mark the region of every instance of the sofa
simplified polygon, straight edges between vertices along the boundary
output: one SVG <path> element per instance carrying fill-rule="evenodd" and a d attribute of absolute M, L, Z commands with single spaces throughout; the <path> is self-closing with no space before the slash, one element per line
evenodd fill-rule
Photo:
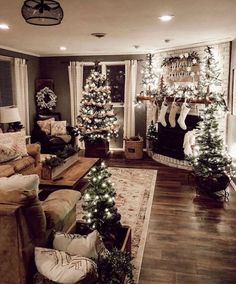
<path fill-rule="evenodd" d="M 34 260 L 34 250 L 35 246 L 50 247 L 50 236 L 54 230 L 65 232 L 76 222 L 76 204 L 81 196 L 79 192 L 72 190 L 65 190 L 63 189 L 52 192 L 44 201 L 40 201 L 37 194 L 31 193 L 27 198 L 21 199 L 24 194 L 24 189 L 19 189 L 20 193 L 13 190 L 11 194 L 1 188 L 0 193 L 0 259 L 1 263 L 0 268 L 0 284 L 30 284 L 34 283 L 34 275 L 36 271 Z M 15 201 L 16 194 L 19 201 Z M 10 202 L 12 197 L 15 202 Z"/>
<path fill-rule="evenodd" d="M 41 149 L 39 144 L 30 144 L 26 145 L 28 156 L 24 157 L 20 159 L 14 160 L 0 164 L 0 177 L 7 177 L 17 173 L 20 174 L 26 175 L 31 174 L 37 174 L 40 176 L 41 171 L 40 162 L 40 153 Z"/>

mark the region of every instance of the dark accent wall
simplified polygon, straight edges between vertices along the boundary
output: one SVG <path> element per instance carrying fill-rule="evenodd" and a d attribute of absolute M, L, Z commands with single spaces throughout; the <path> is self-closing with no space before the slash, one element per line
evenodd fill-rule
<path fill-rule="evenodd" d="M 3 49 L 0 49 L 0 55 L 5 56 L 16 58 L 22 58 L 27 60 L 28 72 L 29 95 L 29 105 L 30 125 L 30 129 L 32 129 L 33 122 L 33 118 L 36 112 L 34 99 L 35 95 L 35 80 L 40 77 L 39 76 L 40 72 L 39 67 L 39 57 L 29 55 L 17 52 L 7 50 Z"/>
<path fill-rule="evenodd" d="M 43 79 L 54 79 L 54 91 L 58 97 L 58 101 L 56 111 L 61 112 L 62 118 L 70 122 L 70 94 L 69 85 L 68 68 L 70 61 L 90 62 L 94 62 L 96 60 L 106 62 L 106 61 L 111 62 L 129 60 L 135 59 L 140 60 L 144 59 L 146 55 L 107 55 L 103 56 L 80 56 L 58 57 L 46 57 L 40 58 L 40 77 Z M 146 109 L 144 105 L 140 107 L 136 107 L 135 115 L 136 121 L 135 125 L 136 133 L 144 137 L 146 132 Z M 137 92 L 140 92 L 141 88 L 141 78 L 138 74 L 137 86 Z M 141 63 L 139 60 L 138 73 L 140 75 L 140 67 Z"/>

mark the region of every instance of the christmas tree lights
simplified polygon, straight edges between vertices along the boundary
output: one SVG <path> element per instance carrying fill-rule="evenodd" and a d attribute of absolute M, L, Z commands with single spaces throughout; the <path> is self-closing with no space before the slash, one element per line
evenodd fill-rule
<path fill-rule="evenodd" d="M 104 162 L 99 165 L 93 167 L 89 173 L 89 184 L 83 197 L 83 207 L 85 214 L 83 218 L 89 227 L 93 230 L 98 230 L 102 236 L 109 236 L 110 234 L 115 235 L 117 231 L 120 227 L 120 219 L 121 217 L 117 210 L 115 206 L 115 196 L 116 194 L 111 181 L 109 178 L 111 175 L 107 170 L 106 166 Z"/>
<path fill-rule="evenodd" d="M 87 78 L 83 93 L 83 97 L 81 101 L 80 113 L 77 118 L 79 132 L 80 134 L 80 140 L 95 141 L 99 139 L 103 139 L 109 141 L 114 137 L 118 137 L 119 126 L 117 120 L 111 100 L 110 92 L 110 87 L 106 85 L 106 80 L 105 75 L 103 75 L 96 70 L 92 70 L 90 76 Z"/>

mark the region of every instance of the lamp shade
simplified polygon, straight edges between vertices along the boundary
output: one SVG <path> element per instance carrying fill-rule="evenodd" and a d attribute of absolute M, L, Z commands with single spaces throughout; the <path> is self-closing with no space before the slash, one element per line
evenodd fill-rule
<path fill-rule="evenodd" d="M 51 26 L 60 24 L 63 18 L 64 14 L 62 9 L 60 5 L 57 1 L 53 0 L 25 0 L 21 10 L 22 15 L 26 22 L 33 25 L 46 26 Z"/>
<path fill-rule="evenodd" d="M 0 123 L 11 123 L 21 121 L 18 109 L 17 107 L 5 107 L 0 110 Z"/>

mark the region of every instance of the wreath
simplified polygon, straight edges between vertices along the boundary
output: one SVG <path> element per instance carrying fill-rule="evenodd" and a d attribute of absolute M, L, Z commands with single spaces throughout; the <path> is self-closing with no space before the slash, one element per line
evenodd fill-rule
<path fill-rule="evenodd" d="M 41 109 L 46 109 L 51 110 L 56 107 L 56 103 L 57 97 L 53 91 L 50 88 L 46 87 L 45 87 L 38 92 L 37 91 L 36 98 L 37 106 Z"/>

